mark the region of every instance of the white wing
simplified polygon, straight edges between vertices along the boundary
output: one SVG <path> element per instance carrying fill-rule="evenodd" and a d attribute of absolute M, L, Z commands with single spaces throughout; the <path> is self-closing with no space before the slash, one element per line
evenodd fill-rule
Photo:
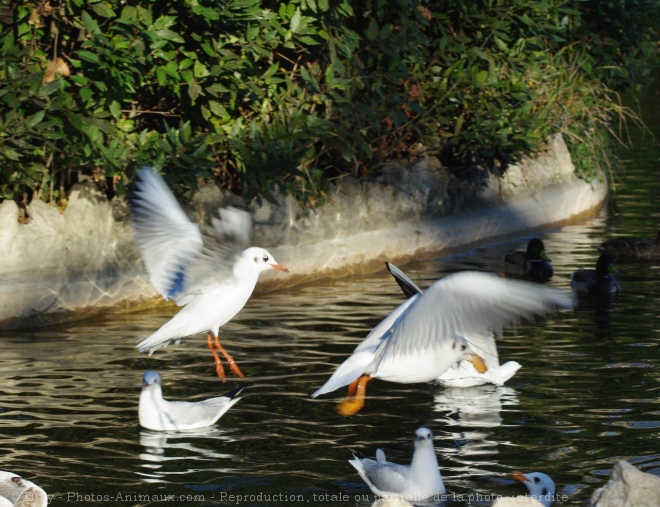
<path fill-rule="evenodd" d="M 143 168 L 138 173 L 138 178 L 131 202 L 135 239 L 142 253 L 151 283 L 166 299 L 174 298 L 178 305 L 186 304 L 196 295 L 208 288 L 223 284 L 233 276 L 232 268 L 238 254 L 248 246 L 251 233 L 251 218 L 249 213 L 235 208 L 219 209 L 219 218 L 212 218 L 212 227 L 206 227 L 203 231 L 188 218 L 160 175 L 150 168 Z"/>
<path fill-rule="evenodd" d="M 409 467 L 381 460 L 376 460 L 368 458 L 361 458 L 356 456 L 353 460 L 348 461 L 354 467 L 365 482 L 375 494 L 382 495 L 401 493 L 406 486 L 409 479 Z"/>
<path fill-rule="evenodd" d="M 468 341 L 473 352 L 481 356 L 484 360 L 489 370 L 499 367 L 499 358 L 496 345 L 495 338 L 492 332 L 489 332 L 483 335 L 475 334 L 463 337 Z"/>
<path fill-rule="evenodd" d="M 168 403 L 168 411 L 172 418 L 173 423 L 180 429 L 193 429 L 208 426 L 213 424 L 233 406 L 241 398 L 234 398 L 227 396 L 223 396 L 196 402 L 172 401 Z"/>
<path fill-rule="evenodd" d="M 573 295 L 536 284 L 506 279 L 480 272 L 462 272 L 447 276 L 430 286 L 397 324 L 386 343 L 378 352 L 379 361 L 388 356 L 404 356 L 434 351 L 456 335 L 466 337 L 485 336 L 493 332 L 499 334 L 505 326 L 512 325 L 536 315 L 543 315 L 559 308 L 572 308 L 574 304 Z"/>
<path fill-rule="evenodd" d="M 322 394 L 333 391 L 341 387 L 348 385 L 360 377 L 369 367 L 373 362 L 378 349 L 388 340 L 393 329 L 400 318 L 402 318 L 419 297 L 419 295 L 408 300 L 398 307 L 386 318 L 378 324 L 360 344 L 356 348 L 350 357 L 340 365 L 327 382 L 320 388 L 312 394 L 312 397 L 316 397 Z"/>
<path fill-rule="evenodd" d="M 203 428 L 212 425 L 226 413 L 240 398 L 236 397 L 244 387 L 240 386 L 220 397 L 194 402 L 180 401 L 168 401 L 162 398 L 159 387 L 157 392 L 145 389 L 141 394 L 139 412 L 141 425 L 146 428 L 158 431 L 175 430 L 187 430 Z"/>
<path fill-rule="evenodd" d="M 507 377 L 504 381 L 511 377 L 520 366 L 518 363 L 509 363 L 506 369 L 500 369 L 500 364 L 494 336 L 491 331 L 484 335 L 465 336 L 473 352 L 482 357 L 489 370 L 484 374 L 480 374 L 469 361 L 463 360 L 449 368 L 438 380 L 445 385 L 457 385 L 463 377 L 471 377 L 468 381 L 469 386 L 477 379 L 478 383 L 492 382 L 501 385 L 503 377 Z M 390 263 L 386 263 L 387 268 L 390 272 L 406 296 L 410 297 L 423 292 L 402 270 Z"/>
<path fill-rule="evenodd" d="M 204 230 L 204 248 L 200 255 L 192 261 L 186 274 L 189 290 L 188 297 L 217 286 L 222 285 L 234 279 L 233 267 L 238 257 L 249 245 L 252 223 L 250 213 L 236 208 L 218 208 L 219 218 L 213 217 L 212 222 L 213 227 Z"/>
<path fill-rule="evenodd" d="M 138 173 L 137 187 L 131 200 L 132 216 L 136 242 L 142 253 L 152 285 L 167 299 L 180 292 L 186 268 L 192 260 L 199 256 L 203 247 L 202 235 L 197 225 L 190 221 L 160 175 L 150 168 L 143 168 Z"/>
<path fill-rule="evenodd" d="M 482 385 L 490 383 L 499 386 L 503 385 L 522 367 L 517 361 L 509 361 L 497 367 L 489 367 L 485 373 L 478 373 L 472 364 L 467 361 L 463 360 L 454 365 L 437 378 L 437 381 L 444 386 L 451 387 L 459 387 L 463 388 Z"/>

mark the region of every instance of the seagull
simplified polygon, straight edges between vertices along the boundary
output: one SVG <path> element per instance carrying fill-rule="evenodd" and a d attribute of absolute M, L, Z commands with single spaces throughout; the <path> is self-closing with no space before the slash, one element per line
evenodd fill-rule
<path fill-rule="evenodd" d="M 457 361 L 464 360 L 471 362 L 480 374 L 487 370 L 484 359 L 474 352 L 466 336 L 483 335 L 489 332 L 500 333 L 503 327 L 538 314 L 545 314 L 559 307 L 570 308 L 574 306 L 572 294 L 526 282 L 504 279 L 486 273 L 466 271 L 450 275 L 432 284 L 424 293 L 413 296 L 398 307 L 372 330 L 362 343 L 358 345 L 351 356 L 340 365 L 327 382 L 311 396 L 315 397 L 348 385 L 348 397 L 337 406 L 338 413 L 345 416 L 353 415 L 363 408 L 367 383 L 373 378 L 400 383 L 428 382 L 440 376 Z"/>
<path fill-rule="evenodd" d="M 555 486 L 554 482 L 547 474 L 539 472 L 534 472 L 526 474 L 519 471 L 513 471 L 513 478 L 523 482 L 528 489 L 531 497 L 532 498 L 538 501 L 545 507 L 550 507 L 553 501 L 555 492 Z"/>
<path fill-rule="evenodd" d="M 406 466 L 387 461 L 384 453 L 381 449 L 377 450 L 375 459 L 360 457 L 354 453 L 354 459 L 349 461 L 374 494 L 384 497 L 398 497 L 410 501 L 437 501 L 439 496 L 444 495 L 446 491 L 439 468 L 433 444 L 432 431 L 423 427 L 416 430 L 414 440 L 414 449 L 411 464 Z"/>
<path fill-rule="evenodd" d="M 32 482 L 25 479 L 14 473 L 5 471 L 0 471 L 0 507 L 9 507 L 13 506 L 28 507 L 46 507 L 48 504 L 48 495 L 44 490 Z"/>
<path fill-rule="evenodd" d="M 154 431 L 185 430 L 192 430 L 206 427 L 212 425 L 222 417 L 235 403 L 241 399 L 236 397 L 244 387 L 240 386 L 228 392 L 222 396 L 195 402 L 175 401 L 168 401 L 163 398 L 160 375 L 154 371 L 146 371 L 143 377 L 142 388 L 140 396 L 138 413 L 140 426 Z"/>
<path fill-rule="evenodd" d="M 226 377 L 217 350 L 225 357 L 231 370 L 239 377 L 245 377 L 234 360 L 221 345 L 218 336 L 219 328 L 230 320 L 243 308 L 253 291 L 261 272 L 270 269 L 289 272 L 285 266 L 277 262 L 267 250 L 248 246 L 251 232 L 251 219 L 249 213 L 235 208 L 219 208 L 219 217 L 212 218 L 212 226 L 202 228 L 190 221 L 160 175 L 151 168 L 143 168 L 137 174 L 138 178 L 131 204 L 136 243 L 141 251 L 152 285 L 167 299 L 172 298 L 182 309 L 157 331 L 136 346 L 141 351 L 151 353 L 173 340 L 207 331 L 207 344 L 214 358 L 218 377 L 224 382 Z"/>
<path fill-rule="evenodd" d="M 515 374 L 521 367 L 520 363 L 513 361 L 509 361 L 500 366 L 494 335 L 491 331 L 483 335 L 476 334 L 466 337 L 473 351 L 483 358 L 487 368 L 484 373 L 479 373 L 470 361 L 462 360 L 452 366 L 436 379 L 442 385 L 450 387 L 471 387 L 491 383 L 500 387 Z M 390 263 L 386 263 L 387 268 L 401 288 L 406 297 L 412 297 L 423 292 L 402 270 Z"/>

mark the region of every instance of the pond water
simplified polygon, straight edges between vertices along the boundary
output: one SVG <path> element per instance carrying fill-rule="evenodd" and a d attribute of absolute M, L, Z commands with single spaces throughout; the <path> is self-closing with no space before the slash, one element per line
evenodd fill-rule
<path fill-rule="evenodd" d="M 506 332 L 497 342 L 501 361 L 516 360 L 524 366 L 504 387 L 446 388 L 431 383 L 410 385 L 371 381 L 365 410 L 352 418 L 337 416 L 334 406 L 345 390 L 313 400 L 310 396 L 378 322 L 404 299 L 387 272 L 328 281 L 255 296 L 237 318 L 224 328 L 223 341 L 248 377 L 242 381 L 231 376 L 225 385 L 217 380 L 204 336 L 190 337 L 150 356 L 138 353 L 134 345 L 170 318 L 173 308 L 102 318 L 50 328 L 6 332 L 0 335 L 0 448 L 2 467 L 37 481 L 52 497 L 52 505 L 237 505 L 259 506 L 314 505 L 326 506 L 372 505 L 373 495 L 348 463 L 352 448 L 370 456 L 381 446 L 392 461 L 409 463 L 414 429 L 424 425 L 434 430 L 436 451 L 448 493 L 448 506 L 477 505 L 491 495 L 525 494 L 525 487 L 510 478 L 511 470 L 544 471 L 553 477 L 564 506 L 585 506 L 592 491 L 606 482 L 614 462 L 625 458 L 645 472 L 660 473 L 660 266 L 645 264 L 618 265 L 622 294 L 609 308 L 584 302 L 574 311 L 561 313 Z M 556 272 L 550 285 L 567 289 L 570 273 L 578 267 L 592 267 L 598 255 L 594 247 L 608 237 L 624 234 L 654 236 L 660 225 L 659 151 L 649 136 L 633 130 L 634 148 L 622 153 L 626 171 L 620 175 L 611 205 L 587 220 L 541 232 Z M 165 398 L 191 400 L 217 396 L 242 383 L 245 396 L 216 425 L 201 432 L 155 433 L 138 428 L 137 406 L 143 372 L 153 368 L 161 373 Z M 448 273 L 468 269 L 501 272 L 504 252 L 526 246 L 527 236 L 454 255 L 410 264 L 403 268 L 423 289 Z M 658 94 L 647 94 L 647 112 L 660 111 Z M 655 135 L 660 140 L 658 118 L 648 118 Z"/>

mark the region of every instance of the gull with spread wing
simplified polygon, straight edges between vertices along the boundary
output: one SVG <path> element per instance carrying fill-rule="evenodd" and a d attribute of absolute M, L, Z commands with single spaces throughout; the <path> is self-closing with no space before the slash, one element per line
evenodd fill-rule
<path fill-rule="evenodd" d="M 490 332 L 484 335 L 473 335 L 466 337 L 473 351 L 483 358 L 488 370 L 480 374 L 471 362 L 464 360 L 455 363 L 436 379 L 441 385 L 452 387 L 470 387 L 490 383 L 501 386 L 515 374 L 521 367 L 520 363 L 512 360 L 500 365 L 494 334 Z M 386 263 L 386 267 L 402 290 L 406 297 L 411 297 L 423 292 L 402 270 L 390 263 Z"/>
<path fill-rule="evenodd" d="M 437 378 L 459 360 L 469 360 L 481 374 L 487 370 L 484 360 L 473 351 L 466 337 L 501 332 L 504 326 L 512 325 L 523 319 L 545 314 L 560 307 L 573 308 L 574 302 L 572 294 L 526 282 L 499 278 L 491 274 L 467 271 L 450 275 L 432 284 L 424 293 L 415 295 L 398 307 L 380 323 L 338 368 L 324 385 L 311 395 L 315 397 L 348 385 L 348 397 L 337 406 L 338 412 L 347 417 L 363 409 L 367 382 L 374 378 L 401 383 L 427 382 Z"/>
<path fill-rule="evenodd" d="M 211 226 L 206 227 L 195 224 L 187 216 L 160 175 L 151 168 L 143 168 L 138 173 L 137 185 L 131 200 L 132 217 L 136 243 L 140 249 L 152 284 L 166 299 L 172 298 L 182 309 L 157 331 L 136 346 L 141 351 L 153 351 L 183 337 L 207 331 L 207 344 L 214 357 L 217 375 L 225 381 L 224 369 L 216 350 L 225 357 L 231 370 L 239 377 L 244 377 L 237 364 L 221 345 L 218 336 L 219 328 L 233 318 L 244 306 L 253 292 L 261 272 L 270 269 L 289 272 L 285 266 L 277 262 L 267 250 L 257 247 L 248 247 L 251 233 L 251 218 L 248 212 L 233 208 L 219 208 L 219 217 L 213 217 Z"/>

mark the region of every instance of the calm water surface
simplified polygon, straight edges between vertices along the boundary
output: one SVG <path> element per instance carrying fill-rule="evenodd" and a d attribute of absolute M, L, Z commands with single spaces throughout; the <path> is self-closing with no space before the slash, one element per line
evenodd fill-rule
<path fill-rule="evenodd" d="M 173 309 L 107 317 L 64 326 L 0 334 L 0 448 L 2 467 L 32 478 L 52 495 L 52 505 L 234 505 L 238 500 L 227 495 L 253 495 L 240 505 L 371 505 L 374 498 L 348 462 L 353 448 L 370 456 L 380 446 L 393 461 L 409 463 L 413 431 L 423 424 L 434 430 L 436 449 L 452 506 L 465 506 L 476 496 L 524 494 L 524 486 L 509 478 L 512 470 L 544 471 L 553 477 L 566 506 L 585 506 L 592 491 L 606 482 L 613 463 L 626 458 L 644 471 L 660 474 L 660 265 L 628 264 L 618 266 L 623 293 L 610 308 L 584 302 L 578 309 L 508 331 L 497 341 L 501 360 L 516 360 L 524 366 L 504 387 L 449 389 L 432 384 L 401 385 L 375 381 L 369 385 L 367 405 L 361 413 L 345 420 L 333 409 L 343 390 L 313 401 L 310 396 L 382 318 L 403 300 L 398 287 L 387 273 L 336 280 L 254 297 L 239 317 L 224 328 L 223 341 L 246 373 L 244 398 L 211 429 L 190 433 L 157 433 L 141 430 L 137 423 L 137 404 L 143 371 L 153 368 L 162 374 L 165 398 L 194 400 L 219 395 L 240 383 L 232 376 L 225 385 L 217 380 L 203 335 L 189 338 L 149 357 L 133 347 L 172 316 Z M 622 153 L 626 167 L 612 205 L 588 220 L 541 233 L 556 270 L 551 285 L 566 289 L 571 271 L 581 266 L 592 267 L 598 255 L 593 247 L 608 237 L 625 234 L 653 236 L 660 225 L 659 151 L 650 138 L 634 131 L 635 149 Z M 527 236 L 454 255 L 404 266 L 422 288 L 451 272 L 469 269 L 500 272 L 505 251 L 526 246 Z M 658 111 L 658 95 L 649 97 L 657 105 L 646 110 Z"/>

